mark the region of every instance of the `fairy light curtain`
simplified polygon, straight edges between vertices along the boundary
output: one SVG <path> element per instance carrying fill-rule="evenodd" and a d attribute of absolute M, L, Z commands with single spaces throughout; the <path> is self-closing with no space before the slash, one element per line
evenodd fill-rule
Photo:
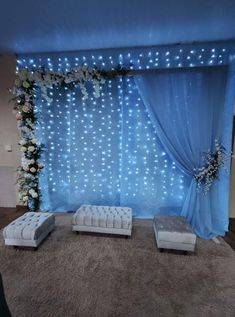
<path fill-rule="evenodd" d="M 41 173 L 40 180 L 42 199 L 42 209 L 55 211 L 76 210 L 82 203 L 117 205 L 126 205 L 132 207 L 137 217 L 151 217 L 160 210 L 167 210 L 167 212 L 180 212 L 189 186 L 189 178 L 177 168 L 176 164 L 166 153 L 152 124 L 148 113 L 132 77 L 121 77 L 106 82 L 99 99 L 94 98 L 91 91 L 87 100 L 83 100 L 79 89 L 68 90 L 60 88 L 51 89 L 50 93 L 54 100 L 50 105 L 37 93 L 36 111 L 39 117 L 40 124 L 37 128 L 37 137 L 46 147 L 43 157 L 45 166 Z M 178 67 L 189 67 L 227 65 L 232 57 L 231 52 L 234 48 L 232 44 L 205 44 L 203 45 L 164 47 L 160 48 L 86 52 L 56 54 L 24 55 L 18 56 L 18 62 L 17 69 L 25 67 L 32 69 L 44 67 L 54 71 L 67 70 L 83 64 L 109 70 L 118 64 L 127 65 L 134 70 L 141 70 Z M 231 131 L 231 124 L 227 131 Z"/>
<path fill-rule="evenodd" d="M 93 97 L 90 90 L 88 100 L 82 100 L 79 89 L 71 91 L 56 89 L 51 91 L 54 100 L 50 105 L 46 105 L 44 100 L 38 97 L 37 110 L 40 115 L 40 124 L 37 131 L 39 141 L 45 144 L 46 150 L 43 155 L 45 166 L 41 174 L 42 209 L 47 210 L 63 211 L 68 210 L 76 210 L 79 205 L 85 203 L 108 205 L 127 205 L 133 207 L 135 214 L 141 217 L 148 217 L 153 215 L 158 207 L 170 205 L 175 206 L 181 206 L 184 195 L 184 175 L 176 169 L 175 163 L 170 160 L 163 148 L 151 123 L 147 112 L 132 78 L 127 77 L 108 81 L 102 90 L 101 98 L 97 99 Z"/>

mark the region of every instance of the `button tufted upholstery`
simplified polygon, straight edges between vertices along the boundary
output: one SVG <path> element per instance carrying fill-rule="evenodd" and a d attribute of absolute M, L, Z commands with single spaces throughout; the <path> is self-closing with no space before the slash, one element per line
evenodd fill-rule
<path fill-rule="evenodd" d="M 44 236 L 48 234 L 54 228 L 55 222 L 55 217 L 52 213 L 36 212 L 27 212 L 22 216 L 11 222 L 8 226 L 4 228 L 3 233 L 4 238 L 6 244 L 11 245 L 16 245 L 35 246 L 41 242 Z"/>
<path fill-rule="evenodd" d="M 196 240 L 196 235 L 194 234 L 190 225 L 184 217 L 176 216 L 172 216 L 156 215 L 154 219 L 154 227 L 155 235 L 158 247 L 161 248 L 175 249 L 189 251 L 193 251 L 195 246 Z"/>
<path fill-rule="evenodd" d="M 73 217 L 72 223 L 73 225 L 73 230 L 78 231 L 85 231 L 113 233 L 120 234 L 131 235 L 132 223 L 132 209 L 127 207 L 119 207 L 88 205 L 82 205 L 77 211 Z"/>

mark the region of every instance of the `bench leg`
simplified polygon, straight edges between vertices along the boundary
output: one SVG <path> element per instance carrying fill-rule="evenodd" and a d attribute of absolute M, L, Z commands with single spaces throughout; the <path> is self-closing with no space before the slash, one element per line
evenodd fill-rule
<path fill-rule="evenodd" d="M 160 253 L 163 253 L 164 249 L 163 248 L 159 248 Z"/>

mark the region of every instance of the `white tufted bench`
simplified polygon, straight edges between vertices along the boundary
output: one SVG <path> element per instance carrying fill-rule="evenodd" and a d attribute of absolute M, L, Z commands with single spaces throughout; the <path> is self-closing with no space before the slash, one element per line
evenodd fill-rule
<path fill-rule="evenodd" d="M 127 207 L 116 207 L 104 206 L 86 205 L 82 205 L 76 212 L 73 217 L 72 222 L 72 231 L 82 231 L 91 232 L 106 233 L 123 235 L 127 236 L 131 236 L 132 224 L 132 209 Z"/>
<path fill-rule="evenodd" d="M 55 225 L 55 217 L 52 213 L 44 212 L 26 212 L 24 215 L 18 218 L 5 227 L 3 231 L 4 240 L 6 245 L 18 246 L 37 247 L 50 232 L 54 229 Z"/>
<path fill-rule="evenodd" d="M 196 240 L 196 236 L 193 232 L 191 227 L 184 217 L 178 216 L 172 216 L 156 215 L 154 218 L 154 224 L 153 224 L 155 235 L 156 240 L 158 248 L 162 251 L 162 249 L 172 249 L 185 251 L 194 251 Z"/>

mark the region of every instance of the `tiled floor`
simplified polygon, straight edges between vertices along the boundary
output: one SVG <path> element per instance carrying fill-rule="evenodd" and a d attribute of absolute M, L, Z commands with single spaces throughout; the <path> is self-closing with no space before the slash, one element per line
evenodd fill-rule
<path fill-rule="evenodd" d="M 25 212 L 26 212 L 26 208 L 22 207 L 18 208 L 19 209 L 14 208 L 10 208 L 0 207 L 0 229 L 4 228 L 6 225 L 15 219 L 20 216 Z M 230 218 L 229 231 L 224 238 L 224 239 L 235 251 L 235 218 Z"/>

